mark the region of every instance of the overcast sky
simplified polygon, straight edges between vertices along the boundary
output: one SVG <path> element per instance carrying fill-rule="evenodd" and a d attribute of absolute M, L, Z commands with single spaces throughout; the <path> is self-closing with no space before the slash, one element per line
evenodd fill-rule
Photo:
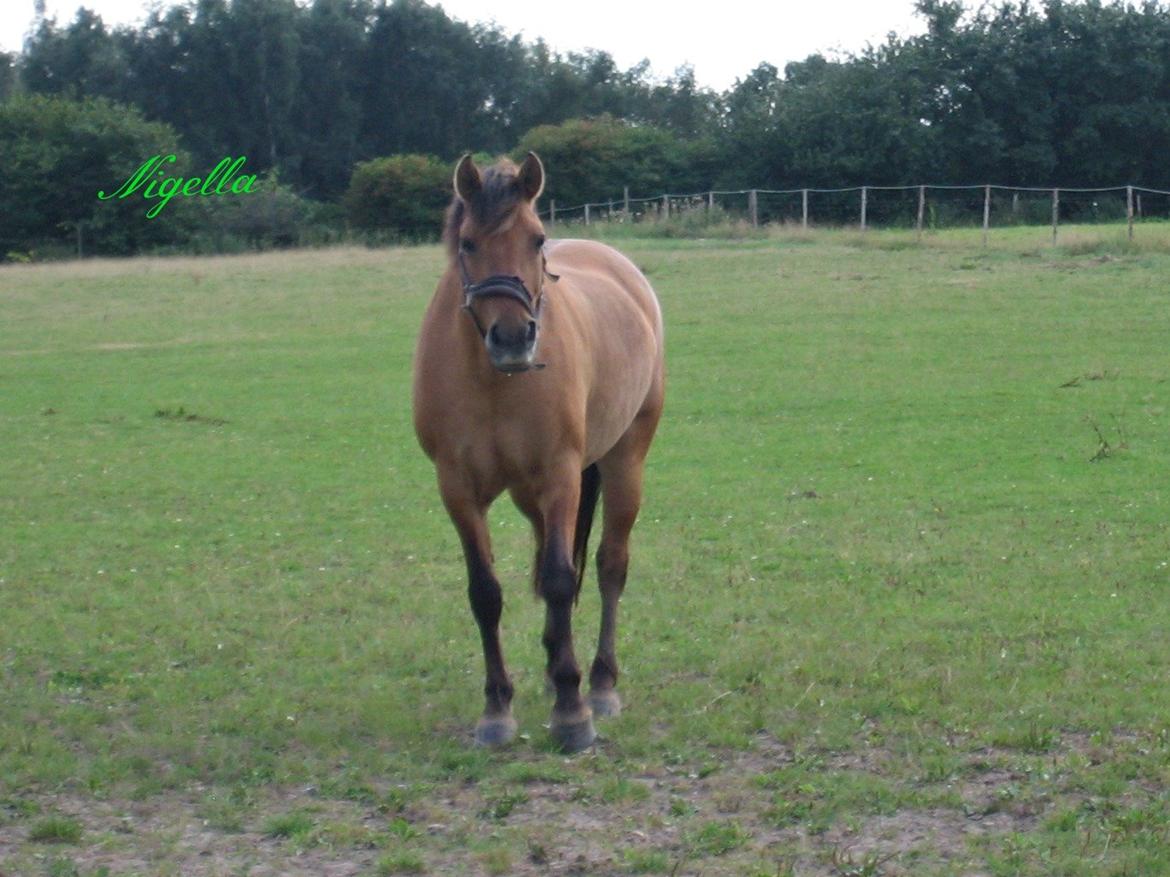
<path fill-rule="evenodd" d="M 623 70 L 647 57 L 655 74 L 663 79 L 684 63 L 692 64 L 700 84 L 722 91 L 766 60 L 781 69 L 788 61 L 801 60 L 815 52 L 857 52 L 869 44 L 881 44 L 891 30 L 903 36 L 924 31 L 913 13 L 913 0 L 802 0 L 798 2 L 747 0 L 715 0 L 685 12 L 682 3 L 632 0 L 588 0 L 578 3 L 559 3 L 552 0 L 449 0 L 440 4 L 452 17 L 468 21 L 494 21 L 510 34 L 520 33 L 527 42 L 542 38 L 554 49 L 564 52 L 595 48 L 610 52 Z M 79 4 L 99 13 L 107 25 L 140 22 L 149 6 L 145 0 L 47 0 L 48 14 L 64 24 L 71 20 Z M 34 0 L 0 0 L 0 48 L 12 51 L 19 49 L 33 19 Z"/>

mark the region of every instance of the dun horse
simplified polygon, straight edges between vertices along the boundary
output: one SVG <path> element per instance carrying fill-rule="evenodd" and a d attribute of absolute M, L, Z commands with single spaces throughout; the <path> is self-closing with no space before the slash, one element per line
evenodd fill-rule
<path fill-rule="evenodd" d="M 489 506 L 505 489 L 533 526 L 537 547 L 534 571 L 536 591 L 546 604 L 547 679 L 556 690 L 550 732 L 564 751 L 582 750 L 596 739 L 592 716 L 619 713 L 615 635 L 618 602 L 627 578 L 629 536 L 640 506 L 644 462 L 658 422 L 664 399 L 663 325 L 658 303 L 650 284 L 628 259 L 601 243 L 579 240 L 547 241 L 534 206 L 544 186 L 544 170 L 535 153 L 518 166 L 506 160 L 482 172 L 468 154 L 457 165 L 445 232 L 449 262 L 424 317 L 414 363 L 414 423 L 420 444 L 436 466 L 440 496 L 460 537 L 467 566 L 471 607 L 480 630 L 486 666 L 486 706 L 474 735 L 481 746 L 507 743 L 518 730 L 511 709 L 513 689 L 501 649 L 499 624 L 503 605 L 501 586 L 494 572 L 486 515 Z M 591 670 L 589 700 L 583 698 L 571 630 L 571 616 L 586 565 L 587 541 L 599 492 L 603 503 L 603 529 L 596 561 L 602 605 L 599 645 Z"/>

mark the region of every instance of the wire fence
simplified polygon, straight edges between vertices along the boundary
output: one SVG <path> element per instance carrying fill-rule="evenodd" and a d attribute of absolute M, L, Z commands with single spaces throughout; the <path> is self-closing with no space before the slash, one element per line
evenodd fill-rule
<path fill-rule="evenodd" d="M 724 217 L 758 226 L 769 224 L 836 226 L 907 228 L 921 234 L 925 229 L 982 226 L 985 243 L 990 227 L 1012 225 L 1051 225 L 1054 242 L 1062 223 L 1092 223 L 1125 222 L 1132 240 L 1135 222 L 1145 219 L 1170 220 L 1170 191 L 1128 185 L 1096 188 L 1044 187 L 1019 187 L 988 185 L 857 186 L 844 188 L 752 189 L 631 198 L 627 187 L 621 197 L 563 208 L 552 201 L 540 215 L 552 222 L 629 222 L 657 221 L 682 216 L 704 218 Z"/>

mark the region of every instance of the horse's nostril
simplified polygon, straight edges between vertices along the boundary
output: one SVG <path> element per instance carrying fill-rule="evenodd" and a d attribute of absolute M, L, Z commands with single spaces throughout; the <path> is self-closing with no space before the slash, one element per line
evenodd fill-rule
<path fill-rule="evenodd" d="M 494 323 L 488 330 L 488 341 L 494 345 L 501 345 L 501 339 L 497 327 Z"/>
<path fill-rule="evenodd" d="M 537 326 L 536 322 L 530 320 L 527 325 L 527 341 L 530 343 L 536 340 Z"/>

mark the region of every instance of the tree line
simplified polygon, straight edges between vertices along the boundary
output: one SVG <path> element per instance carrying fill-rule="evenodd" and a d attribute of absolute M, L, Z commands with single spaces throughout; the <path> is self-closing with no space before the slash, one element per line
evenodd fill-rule
<path fill-rule="evenodd" d="M 656 79 L 646 62 L 622 71 L 606 51 L 560 54 L 541 41 L 527 42 L 492 25 L 461 22 L 421 0 L 191 0 L 151 11 L 142 26 L 111 28 L 84 7 L 66 24 L 42 19 L 18 55 L 0 55 L 0 203 L 0 252 L 26 242 L 9 213 L 12 173 L 29 173 L 16 159 L 20 123 L 44 114 L 45 101 L 75 104 L 81 117 L 106 116 L 160 142 L 176 140 L 186 166 L 208 169 L 226 155 L 240 155 L 298 211 L 328 225 L 422 233 L 444 197 L 446 167 L 465 150 L 491 155 L 536 149 L 550 167 L 548 196 L 565 205 L 620 195 L 625 185 L 638 194 L 685 190 L 991 182 L 1009 185 L 1168 185 L 1165 156 L 1170 153 L 1170 12 L 1158 2 L 1006 2 L 966 12 L 958 0 L 917 0 L 926 31 L 920 36 L 898 36 L 838 58 L 816 54 L 782 68 L 762 62 L 722 93 L 701 87 L 688 66 Z M 82 220 L 79 216 L 43 217 L 36 233 Z"/>

